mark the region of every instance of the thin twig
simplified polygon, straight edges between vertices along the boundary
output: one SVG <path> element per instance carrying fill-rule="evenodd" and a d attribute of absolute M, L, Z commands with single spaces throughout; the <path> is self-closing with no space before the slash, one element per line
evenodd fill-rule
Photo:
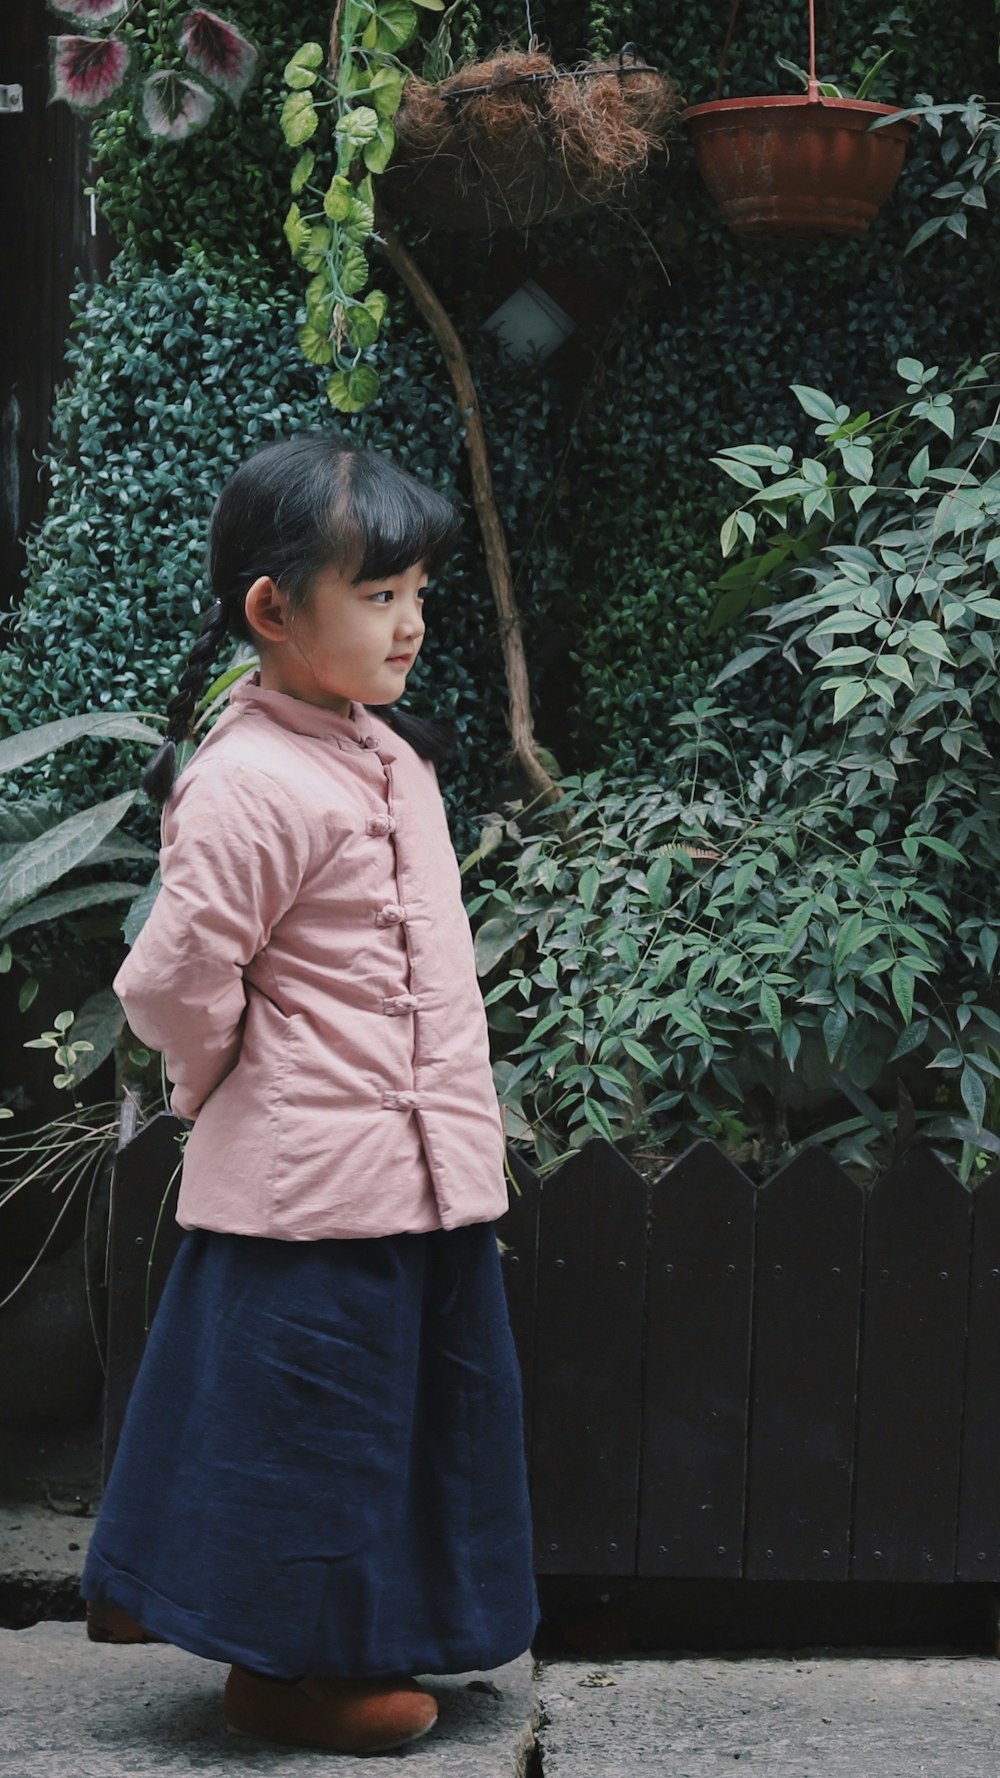
<path fill-rule="evenodd" d="M 520 612 L 516 599 L 507 541 L 496 500 L 486 438 L 477 391 L 465 349 L 455 327 L 430 284 L 383 214 L 377 221 L 377 232 L 390 262 L 406 286 L 433 333 L 449 371 L 463 425 L 463 438 L 470 464 L 473 500 L 482 537 L 487 571 L 499 618 L 499 629 L 509 693 L 509 712 L 513 752 L 535 792 L 548 804 L 560 800 L 559 788 L 539 757 L 531 709 L 531 696 Z"/>

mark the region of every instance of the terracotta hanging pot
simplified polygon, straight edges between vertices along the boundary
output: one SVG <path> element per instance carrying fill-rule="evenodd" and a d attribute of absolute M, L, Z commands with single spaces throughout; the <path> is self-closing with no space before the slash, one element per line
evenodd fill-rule
<path fill-rule="evenodd" d="M 891 116 L 898 107 L 847 98 L 828 98 L 812 94 L 719 99 L 690 108 L 682 115 L 691 133 L 699 172 L 729 226 L 740 235 L 830 235 L 849 238 L 866 232 L 893 188 L 901 171 L 913 123 L 904 119 L 872 132 L 870 125 L 878 118 Z"/>

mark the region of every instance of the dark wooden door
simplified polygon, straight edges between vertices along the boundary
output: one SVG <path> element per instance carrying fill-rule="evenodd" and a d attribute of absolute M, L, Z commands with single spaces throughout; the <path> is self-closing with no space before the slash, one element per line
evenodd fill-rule
<path fill-rule="evenodd" d="M 0 609 L 15 602 L 24 564 L 23 538 L 43 512 L 46 490 L 38 458 L 47 445 L 53 393 L 62 372 L 71 291 L 79 275 L 95 277 L 107 262 L 107 243 L 83 190 L 88 182 L 88 129 L 64 104 L 49 104 L 48 35 L 73 26 L 59 25 L 40 0 L 6 0 L 0 11 L 0 87 L 21 89 L 23 110 L 0 110 L 0 236 L 3 267 L 0 288 Z"/>

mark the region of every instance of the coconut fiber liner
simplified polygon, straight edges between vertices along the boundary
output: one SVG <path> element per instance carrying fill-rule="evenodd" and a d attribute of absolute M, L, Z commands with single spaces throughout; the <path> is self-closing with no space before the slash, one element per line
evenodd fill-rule
<path fill-rule="evenodd" d="M 413 216 L 433 227 L 477 233 L 528 225 L 627 197 L 653 153 L 662 153 L 683 101 L 668 78 L 623 51 L 619 58 L 561 72 L 542 52 L 512 52 L 464 67 L 446 81 L 433 85 L 414 76 L 408 79 L 396 124 L 398 145 L 383 189 Z"/>

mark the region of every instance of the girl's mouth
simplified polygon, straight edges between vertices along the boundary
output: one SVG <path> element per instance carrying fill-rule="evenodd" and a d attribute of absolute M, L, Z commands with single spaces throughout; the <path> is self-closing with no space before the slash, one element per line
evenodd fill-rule
<path fill-rule="evenodd" d="M 408 666 L 412 661 L 415 656 L 411 653 L 406 653 L 388 658 L 387 664 L 399 666 Z"/>

